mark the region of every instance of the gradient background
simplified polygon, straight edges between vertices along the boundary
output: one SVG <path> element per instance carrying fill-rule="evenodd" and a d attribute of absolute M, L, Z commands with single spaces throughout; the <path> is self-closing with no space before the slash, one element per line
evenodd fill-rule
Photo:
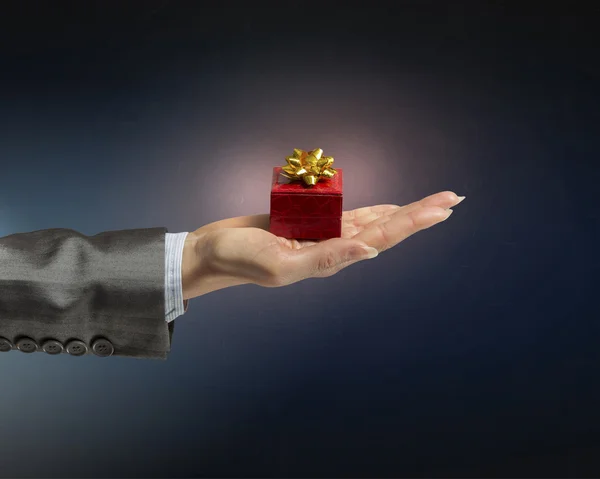
<path fill-rule="evenodd" d="M 331 10 L 323 4 L 288 2 L 287 8 L 237 8 L 233 2 L 217 2 L 220 8 L 155 0 L 142 2 L 2 3 L 0 22 L 0 235 L 57 227 L 72 228 L 90 235 L 106 230 L 166 226 L 170 232 L 189 231 L 224 217 L 268 212 L 271 169 L 295 148 L 323 148 L 345 171 L 345 209 L 380 203 L 405 204 L 446 188 L 467 197 L 448 222 L 417 235 L 371 262 L 364 262 L 325 280 L 313 280 L 276 290 L 247 286 L 219 291 L 191 301 L 189 312 L 177 320 L 172 354 L 166 362 L 111 358 L 5 354 L 0 359 L 0 476 L 5 477 L 307 476 L 600 475 L 600 339 L 598 288 L 600 228 L 598 208 L 598 58 L 591 46 L 599 10 L 514 10 L 495 4 L 486 8 L 425 2 Z"/>

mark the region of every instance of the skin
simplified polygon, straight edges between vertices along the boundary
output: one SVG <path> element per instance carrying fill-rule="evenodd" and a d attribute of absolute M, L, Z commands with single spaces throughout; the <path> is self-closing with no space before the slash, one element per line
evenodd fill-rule
<path fill-rule="evenodd" d="M 183 251 L 182 274 L 183 297 L 188 300 L 220 289 L 245 284 L 255 284 L 266 287 L 276 287 L 285 286 L 305 279 L 328 277 L 359 261 L 374 258 L 378 254 L 395 246 L 410 236 L 446 220 L 452 213 L 451 209 L 465 198 L 446 190 L 405 206 L 391 205 L 380 205 L 360 208 L 343 213 L 342 237 L 317 242 L 282 238 L 269 233 L 269 214 L 236 217 L 211 223 L 188 234 Z"/>

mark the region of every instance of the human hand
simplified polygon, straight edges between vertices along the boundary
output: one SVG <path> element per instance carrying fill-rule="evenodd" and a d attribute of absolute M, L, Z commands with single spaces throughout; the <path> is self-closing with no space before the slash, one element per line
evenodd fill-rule
<path fill-rule="evenodd" d="M 438 193 L 406 206 L 382 205 L 361 208 L 343 213 L 342 237 L 320 241 L 294 240 L 278 237 L 268 232 L 269 218 L 268 214 L 237 217 L 210 223 L 187 235 L 183 252 L 182 273 L 183 299 L 190 299 L 222 288 L 251 283 L 266 287 L 276 287 L 288 285 L 309 278 L 331 276 L 344 268 L 361 260 L 373 258 L 378 254 L 396 245 L 413 234 L 446 220 L 452 212 L 451 208 L 464 200 L 451 191 Z"/>

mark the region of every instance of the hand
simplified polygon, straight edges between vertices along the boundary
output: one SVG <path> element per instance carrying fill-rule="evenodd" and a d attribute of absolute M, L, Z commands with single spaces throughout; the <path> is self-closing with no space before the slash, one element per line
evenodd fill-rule
<path fill-rule="evenodd" d="M 186 240 L 183 253 L 182 273 L 183 299 L 196 297 L 222 288 L 251 283 L 267 287 L 275 287 L 287 285 L 312 277 L 327 277 L 356 262 L 374 257 L 415 233 L 446 220 L 452 212 L 450 208 L 461 202 L 465 198 L 448 191 L 438 193 L 406 206 L 382 205 L 361 208 L 343 213 L 342 237 L 319 241 L 289 240 L 269 233 L 269 215 L 257 215 L 232 218 L 219 221 L 204 226 L 189 234 Z"/>

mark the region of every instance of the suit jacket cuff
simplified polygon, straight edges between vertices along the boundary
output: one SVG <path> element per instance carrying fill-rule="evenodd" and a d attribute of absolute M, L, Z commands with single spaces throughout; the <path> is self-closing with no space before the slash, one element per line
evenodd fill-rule
<path fill-rule="evenodd" d="M 93 344 L 102 337 L 114 346 L 114 355 L 144 358 L 166 358 L 170 350 L 174 324 L 165 322 L 164 280 L 165 276 L 165 227 L 103 232 L 94 236 L 87 236 L 69 229 L 52 229 L 12 235 L 0 239 L 0 336 L 15 344 L 24 336 L 39 346 L 37 350 L 42 351 L 44 343 L 51 339 L 65 346 L 74 340 L 82 341 L 90 353 L 94 352 Z"/>

